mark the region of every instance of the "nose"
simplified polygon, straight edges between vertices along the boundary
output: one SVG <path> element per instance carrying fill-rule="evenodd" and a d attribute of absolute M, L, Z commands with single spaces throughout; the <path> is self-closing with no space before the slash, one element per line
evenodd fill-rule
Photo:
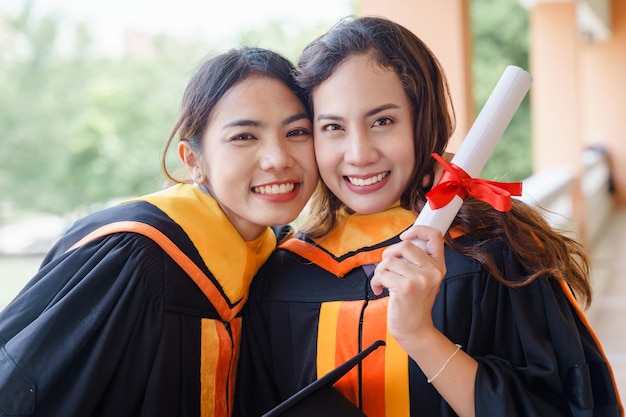
<path fill-rule="evenodd" d="M 291 167 L 293 163 L 293 159 L 289 145 L 285 138 L 273 138 L 275 139 L 265 141 L 261 151 L 261 168 L 265 170 L 282 170 Z"/>
<path fill-rule="evenodd" d="M 357 166 L 364 166 L 375 162 L 378 157 L 378 153 L 372 138 L 362 131 L 353 131 L 351 134 L 347 134 L 345 143 L 344 158 L 345 162 Z"/>

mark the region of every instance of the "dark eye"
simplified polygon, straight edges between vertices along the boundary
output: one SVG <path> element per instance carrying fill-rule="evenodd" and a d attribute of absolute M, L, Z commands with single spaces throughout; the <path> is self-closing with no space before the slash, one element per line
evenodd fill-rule
<path fill-rule="evenodd" d="M 393 121 L 391 118 L 387 117 L 382 117 L 380 118 L 375 120 L 373 125 L 376 126 L 382 126 L 391 124 Z"/>
<path fill-rule="evenodd" d="M 325 131 L 334 131 L 341 130 L 341 129 L 340 125 L 336 124 L 328 124 L 323 126 L 322 125 L 322 130 Z"/>
<path fill-rule="evenodd" d="M 240 141 L 253 140 L 257 138 L 253 135 L 248 133 L 243 133 L 233 136 L 231 139 L 231 141 Z"/>
<path fill-rule="evenodd" d="M 309 136 L 311 135 L 311 131 L 309 129 L 303 128 L 299 128 L 291 130 L 287 133 L 287 137 L 302 136 Z"/>

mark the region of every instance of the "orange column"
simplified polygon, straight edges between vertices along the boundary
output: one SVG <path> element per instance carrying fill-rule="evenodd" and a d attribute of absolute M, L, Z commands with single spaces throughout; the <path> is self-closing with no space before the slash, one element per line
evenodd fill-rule
<path fill-rule="evenodd" d="M 581 133 L 582 117 L 579 106 L 580 98 L 578 59 L 578 48 L 579 44 L 574 2 L 540 2 L 530 10 L 530 71 L 533 77 L 533 85 L 531 91 L 532 133 L 535 171 L 557 166 L 566 166 L 579 167 L 582 146 Z"/>
<path fill-rule="evenodd" d="M 531 91 L 531 110 L 534 171 L 538 172 L 547 168 L 567 166 L 575 170 L 574 186 L 572 190 L 573 207 L 572 220 L 578 231 L 578 237 L 584 245 L 589 243 L 585 220 L 587 215 L 580 187 L 581 169 L 581 153 L 583 148 L 582 129 L 584 121 L 581 105 L 580 67 L 580 42 L 576 19 L 576 2 L 539 2 L 530 10 L 529 17 L 530 48 L 529 52 L 530 70 L 533 77 L 533 85 Z"/>
<path fill-rule="evenodd" d="M 452 98 L 456 113 L 456 131 L 450 142 L 450 150 L 455 152 L 476 117 L 473 97 L 471 63 L 472 57 L 472 40 L 469 9 L 469 0 L 439 0 L 435 2 L 431 0 L 360 0 L 359 15 L 382 16 L 390 19 L 406 27 L 422 39 L 433 51 L 441 63 L 446 73 L 451 90 Z"/>
<path fill-rule="evenodd" d="M 611 160 L 616 186 L 616 202 L 620 205 L 626 204 L 626 62 L 626 2 L 622 0 L 613 0 L 611 12 L 611 34 L 609 38 L 604 40 L 583 40 L 581 48 L 581 70 L 582 96 L 581 105 L 585 120 L 582 131 L 585 145 L 602 145 L 608 150 Z"/>

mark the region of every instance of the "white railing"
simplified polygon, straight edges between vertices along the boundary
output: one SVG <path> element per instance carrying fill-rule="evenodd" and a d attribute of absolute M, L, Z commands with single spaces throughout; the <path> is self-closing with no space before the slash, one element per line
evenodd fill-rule
<path fill-rule="evenodd" d="M 601 149 L 590 148 L 583 152 L 582 160 L 584 169 L 584 174 L 581 180 L 581 190 L 583 197 L 584 205 L 583 210 L 587 239 L 590 243 L 594 243 L 599 235 L 603 232 L 613 214 L 614 204 L 613 196 L 614 192 L 613 187 L 614 187 L 609 158 L 606 152 Z"/>
<path fill-rule="evenodd" d="M 589 245 L 593 245 L 596 239 L 606 226 L 611 216 L 613 210 L 612 181 L 609 161 L 606 152 L 601 148 L 594 147 L 584 150 L 582 158 L 580 179 L 576 177 L 576 169 L 568 167 L 559 167 L 542 170 L 523 181 L 523 191 L 522 200 L 541 211 L 550 224 L 558 228 L 571 231 L 576 234 Z M 580 207 L 575 206 L 580 203 Z"/>

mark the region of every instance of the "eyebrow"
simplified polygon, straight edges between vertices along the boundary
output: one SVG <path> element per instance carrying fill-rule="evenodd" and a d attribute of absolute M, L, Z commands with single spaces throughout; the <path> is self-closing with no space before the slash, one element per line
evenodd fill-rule
<path fill-rule="evenodd" d="M 263 123 L 259 121 L 248 119 L 238 119 L 227 123 L 221 128 L 224 130 L 233 127 L 240 127 L 247 126 L 258 127 L 262 125 Z M 305 119 L 309 119 L 308 113 L 298 113 L 288 117 L 282 121 L 282 125 L 287 125 L 295 121 Z"/>
<path fill-rule="evenodd" d="M 401 107 L 395 104 L 389 103 L 388 104 L 384 104 L 376 107 L 372 109 L 365 113 L 365 117 L 370 117 L 375 115 L 383 111 L 391 109 L 396 109 Z M 316 118 L 316 120 L 329 120 L 340 121 L 344 119 L 343 117 L 330 114 L 319 114 Z"/>
<path fill-rule="evenodd" d="M 317 120 L 329 120 L 340 121 L 344 119 L 341 117 L 328 114 L 320 114 L 314 119 Z"/>
<path fill-rule="evenodd" d="M 282 125 L 287 125 L 293 122 L 300 120 L 305 119 L 309 120 L 310 119 L 308 114 L 304 112 L 303 113 L 299 113 L 291 116 L 283 120 Z"/>
<path fill-rule="evenodd" d="M 366 113 L 366 116 L 372 116 L 383 111 L 391 109 L 396 109 L 401 107 L 397 105 L 392 103 L 387 103 L 389 104 L 384 104 L 375 108 L 371 110 Z"/>
<path fill-rule="evenodd" d="M 225 130 L 232 127 L 253 126 L 259 126 L 262 124 L 257 121 L 246 119 L 239 119 L 226 123 L 223 127 L 222 125 L 222 130 Z"/>

